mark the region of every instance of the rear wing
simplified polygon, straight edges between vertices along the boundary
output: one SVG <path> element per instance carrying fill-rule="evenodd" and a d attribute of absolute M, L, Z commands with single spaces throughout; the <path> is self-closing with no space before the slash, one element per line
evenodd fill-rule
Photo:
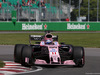
<path fill-rule="evenodd" d="M 31 40 L 37 41 L 41 41 L 43 38 L 43 36 L 41 35 L 29 35 L 29 42 L 31 45 Z"/>
<path fill-rule="evenodd" d="M 29 41 L 31 44 L 31 40 L 38 41 L 42 41 L 40 40 L 44 39 L 45 36 L 43 35 L 29 35 Z M 58 36 L 52 36 L 53 41 L 58 41 Z"/>
<path fill-rule="evenodd" d="M 40 41 L 44 38 L 43 37 L 42 35 L 29 35 L 29 39 L 31 40 Z"/>

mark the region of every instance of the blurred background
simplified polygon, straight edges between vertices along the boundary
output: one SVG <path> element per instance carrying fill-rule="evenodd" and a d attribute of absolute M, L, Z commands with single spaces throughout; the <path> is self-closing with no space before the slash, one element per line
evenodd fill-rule
<path fill-rule="evenodd" d="M 13 14 L 16 13 L 17 22 L 18 21 L 37 21 L 35 22 L 44 21 L 76 21 L 80 22 L 87 21 L 98 21 L 96 22 L 100 21 L 100 1 L 98 0 L 0 0 L 0 21 L 11 21 L 11 17 L 12 17 L 12 11 L 14 11 L 16 12 L 13 12 Z"/>

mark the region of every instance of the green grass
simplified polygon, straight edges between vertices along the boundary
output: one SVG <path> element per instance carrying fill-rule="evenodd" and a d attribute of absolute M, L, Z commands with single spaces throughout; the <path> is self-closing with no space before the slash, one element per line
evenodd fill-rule
<path fill-rule="evenodd" d="M 0 68 L 4 67 L 5 64 L 1 61 L 0 62 Z"/>
<path fill-rule="evenodd" d="M 100 33 L 53 33 L 54 35 L 58 35 L 59 37 L 59 42 L 65 42 L 67 44 L 71 44 L 75 46 L 91 47 L 94 48 L 92 47 L 99 48 L 100 48 Z M 0 37 L 0 45 L 8 45 L 23 44 L 29 44 L 29 36 L 30 34 L 35 35 L 43 35 L 43 33 L 12 33 L 2 34 L 1 32 Z"/>

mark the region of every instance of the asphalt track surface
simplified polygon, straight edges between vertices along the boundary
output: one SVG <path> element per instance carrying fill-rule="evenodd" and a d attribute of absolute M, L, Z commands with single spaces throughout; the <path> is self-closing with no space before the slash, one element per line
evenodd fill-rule
<path fill-rule="evenodd" d="M 71 66 L 50 66 L 52 67 L 48 66 L 40 66 L 44 69 L 43 70 L 36 72 L 25 74 L 19 74 L 22 75 L 100 75 L 100 48 L 85 48 L 85 61 L 86 59 L 85 63 L 86 62 L 84 67 L 82 68 L 78 68 Z M 13 61 L 14 46 L 12 45 L 0 45 L 0 60 L 5 61 Z"/>

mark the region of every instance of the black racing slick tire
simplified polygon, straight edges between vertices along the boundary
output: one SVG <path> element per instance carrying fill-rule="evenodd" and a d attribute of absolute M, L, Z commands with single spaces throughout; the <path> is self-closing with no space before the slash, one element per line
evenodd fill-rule
<path fill-rule="evenodd" d="M 76 65 L 74 66 L 77 67 L 83 67 L 85 64 L 85 57 L 84 48 L 82 47 L 74 47 L 74 49 L 73 58 Z"/>
<path fill-rule="evenodd" d="M 26 67 L 30 67 L 30 66 L 34 65 L 35 59 L 33 56 L 33 55 L 32 51 L 33 53 L 32 48 L 31 46 L 24 46 L 22 51 L 21 58 L 21 65 Z"/>
<path fill-rule="evenodd" d="M 23 44 L 16 44 L 14 50 L 14 62 L 19 63 L 20 63 L 21 57 L 22 48 L 27 45 Z"/>

